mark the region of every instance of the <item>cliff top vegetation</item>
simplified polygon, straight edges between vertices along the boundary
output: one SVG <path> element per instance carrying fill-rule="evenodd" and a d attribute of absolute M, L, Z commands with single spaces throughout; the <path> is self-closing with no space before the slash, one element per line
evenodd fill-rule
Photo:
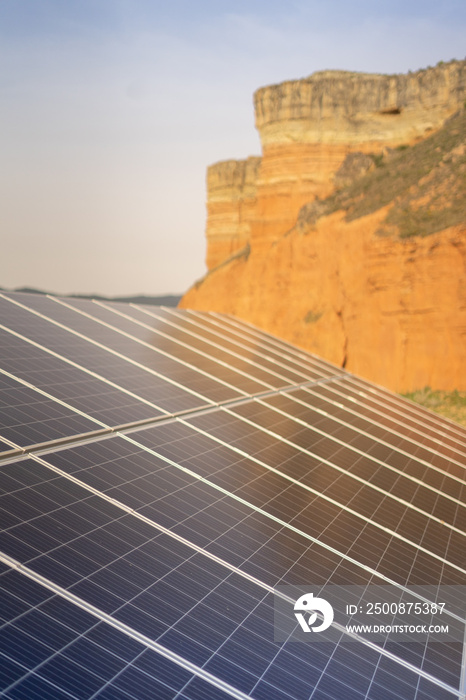
<path fill-rule="evenodd" d="M 344 184 L 338 188 L 338 172 L 336 178 L 337 190 L 325 200 L 318 199 L 302 208 L 298 217 L 297 228 L 304 232 L 321 217 L 339 210 L 346 211 L 346 221 L 355 220 L 392 203 L 385 220 L 377 233 L 381 235 L 394 235 L 405 238 L 417 235 L 425 236 L 463 222 L 466 208 L 466 109 L 463 108 L 449 119 L 438 131 L 412 146 L 401 146 L 374 154 L 369 157 L 360 154 L 359 169 L 353 153 L 349 157 L 355 165 L 356 174 L 352 181 L 343 178 Z M 340 170 L 344 176 L 350 169 L 348 161 Z"/>

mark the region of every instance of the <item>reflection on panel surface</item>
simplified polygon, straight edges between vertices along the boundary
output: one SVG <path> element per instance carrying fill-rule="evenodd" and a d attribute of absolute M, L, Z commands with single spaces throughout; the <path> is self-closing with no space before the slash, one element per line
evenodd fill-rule
<path fill-rule="evenodd" d="M 0 524 L 0 617 L 1 689 L 5 698 L 172 698 L 178 700 L 249 698 L 268 700 L 441 700 L 458 698 L 464 648 L 458 643 L 394 643 L 372 647 L 366 640 L 350 641 L 344 628 L 333 625 L 321 644 L 274 641 L 274 603 L 283 585 L 309 586 L 318 592 L 327 584 L 351 585 L 393 584 L 401 597 L 406 586 L 465 584 L 466 431 L 327 363 L 235 319 L 213 314 L 80 300 L 13 294 L 0 296 Z M 465 617 L 460 599 L 453 599 L 448 615 L 456 624 Z M 293 600 L 286 600 L 293 615 Z"/>

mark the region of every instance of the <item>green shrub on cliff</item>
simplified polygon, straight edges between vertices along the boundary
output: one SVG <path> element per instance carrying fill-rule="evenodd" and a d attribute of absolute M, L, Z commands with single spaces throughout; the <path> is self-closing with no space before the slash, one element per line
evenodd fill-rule
<path fill-rule="evenodd" d="M 418 235 L 425 236 L 465 221 L 466 203 L 466 111 L 462 110 L 447 121 L 442 128 L 429 137 L 410 147 L 404 144 L 384 154 L 373 154 L 374 168 L 351 183 L 342 187 L 325 200 L 319 201 L 318 208 L 304 205 L 297 222 L 313 224 L 316 218 L 330 214 L 338 210 L 345 210 L 347 221 L 354 220 L 374 212 L 388 204 L 393 203 L 379 234 L 389 233 L 396 226 L 402 239 Z"/>

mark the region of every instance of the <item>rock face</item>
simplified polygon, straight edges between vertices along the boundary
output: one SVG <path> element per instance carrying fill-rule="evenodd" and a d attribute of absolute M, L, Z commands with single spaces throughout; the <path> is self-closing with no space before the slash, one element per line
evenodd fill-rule
<path fill-rule="evenodd" d="M 220 162 L 209 167 L 207 173 L 207 188 L 208 192 L 207 215 L 207 263 L 208 269 L 212 269 L 245 247 L 250 242 L 250 229 L 251 219 L 256 203 L 256 184 L 261 161 L 261 157 L 251 157 L 245 160 L 236 161 L 232 160 Z"/>
<path fill-rule="evenodd" d="M 370 142 L 392 144 L 410 141 L 439 126 L 447 116 L 457 109 L 465 90 L 465 63 L 456 61 L 405 75 L 389 75 L 354 73 L 343 71 L 325 71 L 315 73 L 306 79 L 288 82 L 259 89 L 254 96 L 256 126 L 260 133 L 263 148 L 279 143 L 312 143 L 354 145 Z"/>
<path fill-rule="evenodd" d="M 412 161 L 393 160 L 391 182 L 406 178 L 403 192 L 390 183 L 394 197 L 384 199 L 383 166 L 390 154 L 414 144 L 431 143 L 426 137 L 437 134 L 447 118 L 463 106 L 466 95 L 466 61 L 457 61 L 407 75 L 388 76 L 329 71 L 315 74 L 306 79 L 260 89 L 254 95 L 256 119 L 263 150 L 262 157 L 216 164 L 208 170 L 208 275 L 184 296 L 181 306 L 232 313 L 367 378 L 400 392 L 428 386 L 440 389 L 466 389 L 466 231 L 464 209 L 462 221 L 450 213 L 462 208 L 457 189 L 466 168 L 464 143 L 456 132 L 464 128 L 464 120 L 454 124 L 455 135 L 432 141 L 431 152 L 442 151 L 436 161 L 419 172 L 421 185 L 412 182 L 417 145 L 408 156 Z M 448 211 L 442 231 L 436 226 L 406 233 L 400 222 L 413 208 L 413 222 L 422 221 L 423 207 L 437 221 L 439 212 Z M 376 204 L 350 217 L 351 205 L 364 203 L 379 181 L 382 194 Z M 347 187 L 359 177 L 363 185 L 356 193 Z M 456 192 L 454 202 L 448 199 L 449 191 Z"/>

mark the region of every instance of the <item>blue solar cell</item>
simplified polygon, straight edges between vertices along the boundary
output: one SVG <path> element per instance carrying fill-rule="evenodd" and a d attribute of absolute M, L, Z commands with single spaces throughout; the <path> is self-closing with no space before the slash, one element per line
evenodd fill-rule
<path fill-rule="evenodd" d="M 0 375 L 0 519 L 0 552 L 27 566 L 30 578 L 0 562 L 0 652 L 3 656 L 0 675 L 5 698 L 76 698 L 222 700 L 231 696 L 221 684 L 231 684 L 233 695 L 270 700 L 309 698 L 319 700 L 442 700 L 456 697 L 462 661 L 462 644 L 389 643 L 379 652 L 361 643 L 329 642 L 313 645 L 274 641 L 273 586 L 288 584 L 370 584 L 387 579 L 399 585 L 464 583 L 464 488 L 466 432 L 295 348 L 235 320 L 187 312 L 113 307 L 130 319 L 87 301 L 70 302 L 93 319 L 44 297 L 12 297 L 67 326 L 63 329 L 9 301 L 0 300 L 6 325 L 25 339 L 4 331 L 0 336 L 3 368 L 13 376 Z M 8 440 L 38 453 L 40 441 L 52 441 L 38 459 L 8 452 Z M 107 426 L 129 425 L 127 435 L 90 436 L 98 421 Z M 163 411 L 187 411 L 182 420 L 162 416 Z M 270 388 L 272 393 L 260 400 L 252 400 L 250 394 Z M 232 401 L 226 408 L 209 407 L 209 401 Z M 138 421 L 149 419 L 150 426 L 134 430 Z M 63 437 L 73 441 L 66 449 L 58 443 Z M 54 588 L 53 592 L 39 583 L 39 575 Z M 451 686 L 448 691 L 422 674 Z M 307 388 L 285 386 L 309 381 Z M 159 653 L 179 655 L 176 662 Z"/>
<path fill-rule="evenodd" d="M 7 658 L 3 657 L 0 666 L 0 691 L 1 691 L 8 687 L 13 683 L 23 676 L 25 671 L 24 667 L 17 663 Z"/>
<path fill-rule="evenodd" d="M 187 686 L 183 691 L 181 695 L 177 696 L 177 700 L 230 700 L 231 695 L 216 687 L 211 685 L 199 677 L 195 677 Z"/>
<path fill-rule="evenodd" d="M 47 591 L 40 585 L 11 570 L 1 576 L 6 588 L 15 582 L 17 595 L 10 594 L 11 600 L 16 599 L 23 604 L 16 619 L 2 629 L 0 640 L 0 682 L 6 697 L 16 698 L 35 697 L 62 697 L 84 698 L 89 697 L 104 687 L 129 691 L 131 697 L 142 698 L 148 696 L 143 693 L 159 693 L 151 697 L 174 697 L 177 691 L 192 680 L 192 673 L 181 666 L 153 651 L 68 601 Z M 119 691 L 115 689 L 115 697 L 119 697 Z"/>
<path fill-rule="evenodd" d="M 12 700 L 69 700 L 70 696 L 67 692 L 61 691 L 54 685 L 36 675 L 28 675 L 19 684 L 15 686 L 4 696 Z M 76 698 L 76 694 L 71 696 Z"/>

